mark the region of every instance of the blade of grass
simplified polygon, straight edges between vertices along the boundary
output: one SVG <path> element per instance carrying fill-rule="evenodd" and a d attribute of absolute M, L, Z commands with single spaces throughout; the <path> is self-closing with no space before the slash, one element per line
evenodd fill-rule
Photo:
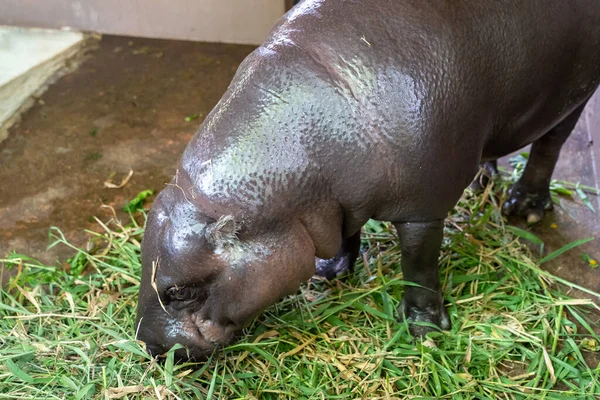
<path fill-rule="evenodd" d="M 592 237 L 590 238 L 582 239 L 572 242 L 549 254 L 538 261 L 538 265 L 540 265 L 551 260 L 556 258 L 566 252 L 574 248 L 589 242 L 596 239 Z"/>

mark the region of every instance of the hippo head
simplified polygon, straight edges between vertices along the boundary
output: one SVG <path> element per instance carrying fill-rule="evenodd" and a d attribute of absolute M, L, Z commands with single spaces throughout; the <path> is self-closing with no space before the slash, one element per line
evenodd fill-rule
<path fill-rule="evenodd" d="M 158 196 L 149 214 L 142 246 L 142 276 L 136 325 L 138 339 L 146 343 L 147 350 L 153 355 L 161 355 L 177 343 L 186 347 L 176 351 L 175 358 L 201 360 L 211 354 L 214 349 L 231 343 L 237 334 L 259 314 L 282 297 L 297 291 L 299 285 L 314 273 L 314 246 L 304 226 L 293 219 L 278 219 L 276 224 L 250 222 L 239 216 L 227 214 L 208 216 L 190 195 L 186 195 L 179 186 L 168 186 Z"/>

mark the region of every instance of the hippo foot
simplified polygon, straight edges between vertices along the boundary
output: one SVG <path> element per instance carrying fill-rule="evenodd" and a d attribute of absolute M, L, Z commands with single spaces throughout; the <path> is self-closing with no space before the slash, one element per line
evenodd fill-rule
<path fill-rule="evenodd" d="M 502 207 L 503 213 L 508 216 L 517 216 L 525 218 L 530 225 L 538 222 L 543 218 L 545 211 L 553 209 L 552 202 L 549 189 L 539 190 L 532 190 L 518 182 L 508 191 L 508 198 L 504 203 Z"/>
<path fill-rule="evenodd" d="M 398 310 L 400 320 L 404 320 L 408 322 L 410 332 L 413 337 L 419 337 L 423 338 L 427 333 L 442 330 L 449 330 L 451 326 L 450 318 L 444 305 L 443 297 L 441 295 L 432 303 L 423 307 L 419 307 L 415 305 L 411 305 L 406 299 L 406 295 L 402 300 Z"/>
<path fill-rule="evenodd" d="M 328 280 L 332 280 L 342 275 L 352 272 L 355 256 L 353 259 L 352 255 L 347 253 L 341 256 L 338 255 L 330 259 L 324 259 L 316 258 L 316 270 L 315 275 L 324 278 Z"/>
<path fill-rule="evenodd" d="M 489 161 L 484 163 L 481 167 L 480 171 L 469 187 L 469 189 L 476 193 L 483 191 L 491 180 L 495 177 L 498 172 L 497 167 L 497 161 Z"/>

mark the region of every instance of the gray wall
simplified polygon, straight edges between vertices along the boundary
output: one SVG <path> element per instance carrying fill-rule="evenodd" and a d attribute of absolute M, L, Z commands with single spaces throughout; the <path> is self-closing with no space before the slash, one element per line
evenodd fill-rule
<path fill-rule="evenodd" d="M 282 0 L 0 0 L 0 24 L 49 28 L 57 28 L 70 27 L 77 30 L 93 31 L 101 33 L 148 37 L 249 44 L 259 44 L 270 30 L 276 20 L 285 12 L 286 2 Z"/>

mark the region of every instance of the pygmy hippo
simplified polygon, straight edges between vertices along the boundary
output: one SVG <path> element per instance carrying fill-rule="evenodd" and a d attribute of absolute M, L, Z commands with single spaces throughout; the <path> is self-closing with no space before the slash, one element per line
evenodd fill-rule
<path fill-rule="evenodd" d="M 418 285 L 407 287 L 398 312 L 410 322 L 412 335 L 424 335 L 429 329 L 418 322 L 430 322 L 445 330 L 450 327 L 438 274 L 438 261 L 444 220 L 481 166 L 533 142 L 528 164 L 522 178 L 514 185 L 504 206 L 505 213 L 523 216 L 535 223 L 550 205 L 549 183 L 561 146 L 574 127 L 585 104 L 600 82 L 600 2 L 596 0 L 437 0 L 304 0 L 280 19 L 264 43 L 244 60 L 224 96 L 185 149 L 173 181 L 159 194 L 149 214 L 142 249 L 143 268 L 138 311 L 138 338 L 146 343 L 150 354 L 161 354 L 178 342 L 188 348 L 177 350 L 176 357 L 200 359 L 228 342 L 257 315 L 316 273 L 330 278 L 350 270 L 358 253 L 361 227 L 371 218 L 393 222 L 400 237 L 403 278 Z"/>

